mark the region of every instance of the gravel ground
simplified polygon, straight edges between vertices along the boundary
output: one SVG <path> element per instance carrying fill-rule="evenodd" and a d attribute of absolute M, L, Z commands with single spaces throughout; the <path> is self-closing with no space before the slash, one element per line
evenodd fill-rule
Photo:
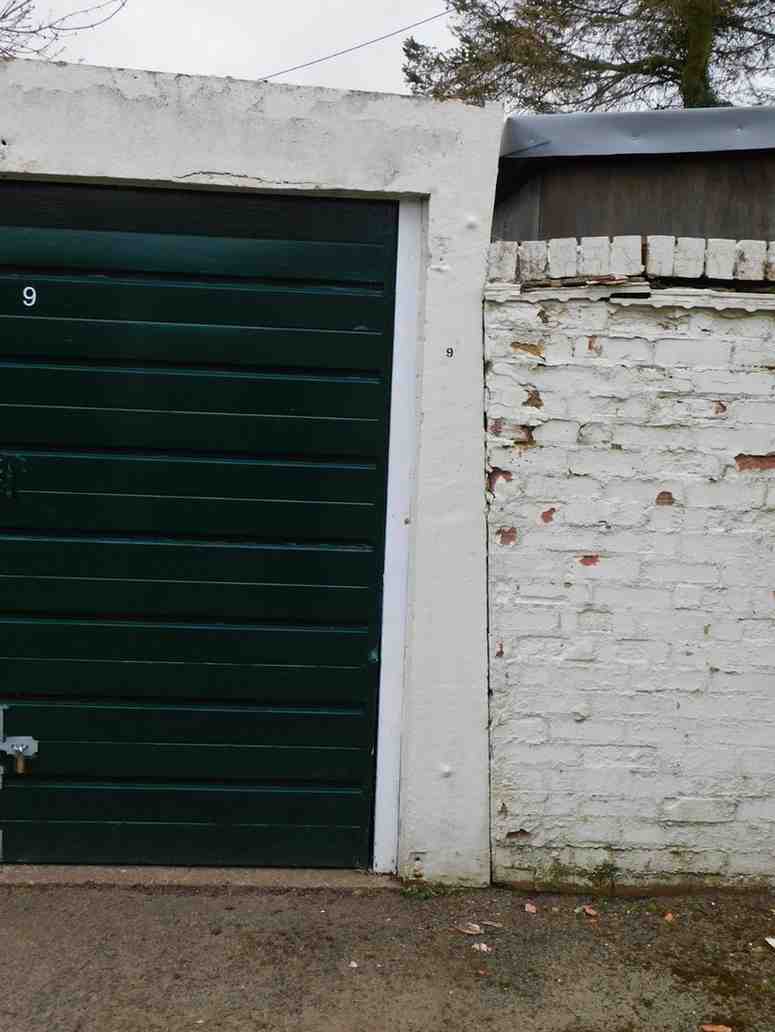
<path fill-rule="evenodd" d="M 703 1024 L 726 1025 L 735 1032 L 775 1032 L 775 952 L 764 939 L 775 934 L 775 896 L 715 896 L 653 900 L 621 900 L 536 896 L 537 913 L 526 912 L 527 897 L 502 889 L 450 893 L 322 890 L 267 891 L 230 889 L 1 886 L 0 897 L 3 948 L 0 954 L 0 1028 L 5 1032 L 143 1032 L 290 1030 L 305 1032 L 501 1032 L 699 1032 Z M 483 927 L 482 934 L 468 936 L 458 929 L 471 921 Z M 597 915 L 578 909 L 590 903 Z M 483 942 L 492 953 L 472 949 Z"/>

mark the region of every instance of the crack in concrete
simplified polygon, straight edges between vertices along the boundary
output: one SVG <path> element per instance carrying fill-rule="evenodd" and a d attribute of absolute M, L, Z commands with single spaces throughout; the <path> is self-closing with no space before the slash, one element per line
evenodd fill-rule
<path fill-rule="evenodd" d="M 238 173 L 216 170 L 196 170 L 173 178 L 180 180 L 201 176 L 241 179 L 265 184 L 316 187 L 317 183 L 313 181 L 300 181 L 272 179 L 245 173 Z"/>

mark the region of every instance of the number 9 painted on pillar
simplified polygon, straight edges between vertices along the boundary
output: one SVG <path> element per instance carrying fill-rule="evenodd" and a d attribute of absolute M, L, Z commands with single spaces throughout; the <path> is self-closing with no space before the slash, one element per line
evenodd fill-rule
<path fill-rule="evenodd" d="M 37 303 L 37 291 L 35 287 L 28 286 L 23 289 L 22 296 L 24 306 L 29 308 L 34 307 Z"/>

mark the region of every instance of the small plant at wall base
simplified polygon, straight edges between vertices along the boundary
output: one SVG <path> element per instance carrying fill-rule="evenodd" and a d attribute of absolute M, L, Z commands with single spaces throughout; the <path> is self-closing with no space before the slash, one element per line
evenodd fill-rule
<path fill-rule="evenodd" d="M 42 14 L 39 4 L 33 0 L 0 0 L 0 59 L 7 60 L 18 57 L 27 58 L 50 58 L 58 56 L 67 37 L 84 30 L 98 27 L 116 16 L 127 4 L 129 0 L 110 0 L 74 10 L 67 14 L 55 19 Z"/>
<path fill-rule="evenodd" d="M 719 106 L 771 102 L 775 94 L 769 78 L 775 70 L 775 0 L 507 0 L 449 0 L 457 45 L 446 51 L 423 45 L 411 37 L 404 43 L 404 74 L 414 93 L 479 103 L 489 100 L 504 100 L 510 109 L 540 112 Z"/>

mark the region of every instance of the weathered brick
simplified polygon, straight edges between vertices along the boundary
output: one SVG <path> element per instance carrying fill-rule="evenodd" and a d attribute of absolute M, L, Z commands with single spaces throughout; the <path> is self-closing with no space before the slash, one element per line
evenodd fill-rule
<path fill-rule="evenodd" d="M 518 277 L 521 281 L 526 282 L 545 279 L 547 273 L 548 253 L 547 242 L 535 241 L 520 243 L 518 251 Z"/>
<path fill-rule="evenodd" d="M 655 345 L 655 361 L 658 366 L 699 368 L 706 367 L 718 367 L 725 370 L 729 368 L 732 344 L 731 340 L 709 338 L 697 340 L 690 338 L 679 340 L 657 341 Z"/>
<path fill-rule="evenodd" d="M 613 275 L 629 277 L 638 276 L 644 271 L 642 255 L 643 245 L 641 236 L 630 235 L 613 237 L 611 245 L 611 271 Z"/>
<path fill-rule="evenodd" d="M 675 236 L 656 236 L 647 237 L 647 272 L 650 277 L 659 277 L 672 278 L 674 271 Z"/>
<path fill-rule="evenodd" d="M 705 265 L 706 241 L 703 239 L 679 237 L 676 242 L 676 246 L 674 254 L 674 276 L 678 278 L 696 279 L 703 276 Z"/>
<path fill-rule="evenodd" d="M 611 241 L 609 237 L 586 237 L 581 239 L 579 250 L 579 274 L 583 276 L 598 277 L 604 277 L 611 274 Z"/>
<path fill-rule="evenodd" d="M 770 796 L 752 799 L 744 799 L 740 804 L 738 811 L 738 816 L 741 821 L 763 821 L 771 823 L 775 823 L 775 800 Z"/>
<path fill-rule="evenodd" d="M 709 279 L 722 280 L 733 280 L 735 273 L 735 268 L 737 257 L 737 241 L 728 239 L 708 239 L 706 246 L 706 274 Z"/>
<path fill-rule="evenodd" d="M 735 277 L 740 280 L 759 281 L 765 280 L 767 259 L 767 242 L 755 240 L 740 240 L 737 245 L 737 249 L 735 269 Z"/>
<path fill-rule="evenodd" d="M 488 257 L 488 280 L 492 282 L 515 282 L 517 272 L 517 242 L 499 241 L 490 245 Z"/>
<path fill-rule="evenodd" d="M 661 809 L 663 818 L 669 822 L 692 823 L 706 823 L 731 821 L 734 817 L 737 809 L 737 804 L 734 800 L 725 798 L 703 798 L 683 797 L 685 798 L 665 799 Z"/>
<path fill-rule="evenodd" d="M 488 374 L 488 462 L 513 478 L 499 480 L 490 507 L 491 532 L 512 527 L 519 543 L 513 547 L 493 546 L 490 562 L 491 629 L 496 646 L 491 666 L 493 778 L 500 807 L 530 816 L 529 838 L 508 839 L 515 825 L 498 816 L 494 834 L 495 865 L 505 879 L 529 862 L 548 870 L 556 853 L 588 870 L 613 857 L 627 877 L 679 881 L 705 871 L 714 879 L 760 872 L 775 821 L 775 694 L 775 560 L 771 549 L 775 512 L 775 312 L 712 308 L 698 291 L 695 308 L 658 307 L 647 300 L 533 300 L 527 316 L 519 305 L 487 322 L 488 352 L 496 358 Z M 534 446 L 505 446 L 499 430 L 530 425 Z M 682 272 L 700 246 L 675 246 Z M 707 275 L 721 280 L 723 270 L 708 253 Z"/>
<path fill-rule="evenodd" d="M 578 264 L 578 242 L 576 238 L 554 239 L 549 242 L 548 249 L 548 264 L 550 278 L 568 278 L 577 276 Z"/>

